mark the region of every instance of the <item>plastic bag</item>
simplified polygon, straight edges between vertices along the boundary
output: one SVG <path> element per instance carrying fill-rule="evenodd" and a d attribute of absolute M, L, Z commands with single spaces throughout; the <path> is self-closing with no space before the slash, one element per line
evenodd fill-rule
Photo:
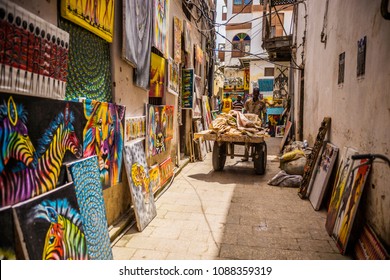
<path fill-rule="evenodd" d="M 284 170 L 281 170 L 280 172 L 275 175 L 272 179 L 267 182 L 270 185 L 274 186 L 291 187 L 299 187 L 303 177 L 300 175 L 291 175 L 287 174 Z"/>

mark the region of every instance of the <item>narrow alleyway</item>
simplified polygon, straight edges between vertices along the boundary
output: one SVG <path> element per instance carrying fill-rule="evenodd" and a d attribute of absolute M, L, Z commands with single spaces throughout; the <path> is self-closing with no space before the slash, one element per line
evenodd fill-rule
<path fill-rule="evenodd" d="M 129 259 L 140 260 L 144 259 L 155 260 L 176 259 L 180 260 L 191 259 L 273 259 L 277 260 L 290 259 L 349 259 L 340 254 L 333 241 L 325 229 L 326 212 L 323 210 L 318 212 L 314 211 L 309 201 L 300 199 L 295 188 L 287 188 L 267 185 L 267 181 L 279 171 L 279 163 L 276 157 L 278 153 L 281 138 L 268 138 L 267 142 L 268 146 L 268 162 L 265 176 L 254 175 L 253 162 L 241 162 L 240 158 L 228 159 L 223 172 L 213 172 L 210 152 L 204 162 L 188 163 L 176 177 L 172 184 L 156 202 L 157 216 L 143 232 L 138 232 L 135 225 L 116 242 L 113 248 L 114 259 L 118 260 Z"/>

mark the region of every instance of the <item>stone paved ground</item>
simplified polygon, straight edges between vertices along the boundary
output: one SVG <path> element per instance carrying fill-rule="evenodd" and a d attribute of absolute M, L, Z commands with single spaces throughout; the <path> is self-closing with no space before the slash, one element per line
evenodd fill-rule
<path fill-rule="evenodd" d="M 135 225 L 113 245 L 114 260 L 130 259 L 166 260 L 211 259 L 218 260 L 231 259 L 251 259 L 255 260 L 266 259 L 282 260 L 289 259 L 349 259 L 340 254 L 333 241 L 325 229 L 326 211 L 314 211 L 309 201 L 300 199 L 295 188 L 288 188 L 268 185 L 267 181 L 280 171 L 277 157 L 280 138 L 268 138 L 268 160 L 266 174 L 262 176 L 255 175 L 252 162 L 241 162 L 240 158 L 228 159 L 222 172 L 213 172 L 210 152 L 204 162 L 188 163 L 176 177 L 172 184 L 156 201 L 157 216 L 143 232 L 138 232 Z"/>

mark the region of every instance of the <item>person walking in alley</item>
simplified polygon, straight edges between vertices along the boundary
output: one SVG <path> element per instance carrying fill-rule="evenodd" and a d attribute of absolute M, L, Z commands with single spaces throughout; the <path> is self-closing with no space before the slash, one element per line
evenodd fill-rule
<path fill-rule="evenodd" d="M 241 95 L 237 95 L 237 97 L 236 101 L 233 102 L 233 110 L 242 112 L 242 110 L 244 106 L 244 104 L 242 100 L 242 96 Z"/>
<path fill-rule="evenodd" d="M 225 97 L 222 101 L 222 113 L 229 113 L 232 108 L 232 103 L 233 103 L 229 93 L 227 93 L 226 92 Z"/>

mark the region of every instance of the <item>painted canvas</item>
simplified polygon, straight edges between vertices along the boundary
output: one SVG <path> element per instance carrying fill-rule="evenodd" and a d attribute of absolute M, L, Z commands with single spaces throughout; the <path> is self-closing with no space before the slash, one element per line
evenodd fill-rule
<path fill-rule="evenodd" d="M 100 179 L 100 172 L 96 155 L 67 164 L 67 169 L 70 177 L 74 184 L 77 200 L 80 210 L 87 247 L 90 259 L 95 260 L 109 260 L 113 259 L 107 222 L 102 187 Z"/>
<path fill-rule="evenodd" d="M 169 6 L 169 0 L 154 0 L 153 15 L 154 22 L 153 25 L 154 30 L 153 31 L 153 46 L 155 47 L 162 53 L 164 57 L 168 57 L 168 43 L 167 39 L 168 29 L 168 22 L 169 14 L 168 16 Z"/>
<path fill-rule="evenodd" d="M 14 226 L 14 221 L 11 207 L 5 207 L 0 209 L 0 229 L 1 227 L 0 234 L 0 260 L 15 260 L 16 256 Z"/>
<path fill-rule="evenodd" d="M 367 178 L 370 171 L 370 165 L 364 165 L 369 160 L 365 159 L 359 162 L 357 166 L 355 165 L 350 175 L 350 178 L 347 182 L 341 201 L 332 235 L 335 240 L 338 247 L 341 253 L 345 255 L 349 238 L 352 228 L 355 217 Z"/>
<path fill-rule="evenodd" d="M 154 53 L 151 53 L 151 58 L 150 79 L 150 86 L 149 97 L 162 97 L 164 96 L 165 84 L 165 59 Z"/>
<path fill-rule="evenodd" d="M 17 232 L 23 242 L 24 255 L 26 259 L 35 260 L 84 260 L 89 259 L 83 224 L 78 205 L 73 183 L 69 183 L 49 192 L 21 203 L 14 205 L 13 209 L 17 218 L 16 223 Z"/>
<path fill-rule="evenodd" d="M 60 20 L 59 26 L 68 32 L 70 37 L 69 60 L 68 74 L 65 98 L 69 100 L 84 98 L 96 100 L 102 102 L 112 102 L 112 90 L 110 52 L 109 43 L 88 31 L 68 21 Z"/>
<path fill-rule="evenodd" d="M 0 94 L 0 127 L 3 149 L 0 160 L 0 207 L 8 206 L 23 201 L 51 190 L 65 182 L 65 170 L 62 166 L 64 161 L 80 158 L 82 154 L 82 121 L 76 121 L 76 117 L 82 120 L 82 106 L 77 102 L 71 102 L 35 97 L 18 95 Z"/>
<path fill-rule="evenodd" d="M 122 160 L 124 139 L 124 123 L 125 107 L 120 105 L 92 100 L 87 99 L 83 101 L 84 117 L 86 121 L 83 131 L 83 157 L 87 157 L 97 155 L 100 169 L 100 176 L 103 187 L 103 189 L 113 186 L 121 182 Z"/>
<path fill-rule="evenodd" d="M 201 77 L 197 75 L 195 75 L 194 78 L 194 87 L 193 104 L 192 117 L 195 118 L 201 118 L 202 116 L 201 105 L 202 107 L 202 99 L 203 91 L 201 85 Z"/>
<path fill-rule="evenodd" d="M 208 96 L 204 95 L 202 97 L 202 109 L 203 123 L 204 129 L 208 130 L 212 122 L 211 110 Z"/>
<path fill-rule="evenodd" d="M 173 94 L 176 95 L 178 95 L 180 90 L 179 81 L 180 77 L 179 76 L 179 66 L 178 64 L 174 62 L 172 58 L 169 58 L 168 63 L 168 91 Z"/>
<path fill-rule="evenodd" d="M 329 235 L 332 235 L 338 213 L 347 182 L 349 175 L 353 165 L 353 160 L 352 162 L 351 156 L 357 154 L 357 152 L 355 149 L 348 147 L 344 147 L 343 151 L 343 155 L 336 175 L 335 184 L 333 188 L 330 203 L 328 209 L 327 217 L 325 227 Z"/>
<path fill-rule="evenodd" d="M 84 28 L 102 38 L 108 42 L 112 42 L 114 25 L 114 0 L 100 1 L 76 0 L 61 0 L 61 16 Z"/>
<path fill-rule="evenodd" d="M 137 142 L 125 145 L 124 152 L 125 167 L 127 176 L 129 183 L 131 196 L 137 223 L 137 227 L 139 231 L 143 231 L 146 227 L 154 218 L 157 214 L 153 193 L 150 187 L 150 179 L 144 151 L 144 146 L 142 142 Z"/>
<path fill-rule="evenodd" d="M 161 163 L 160 163 L 159 167 L 160 171 L 161 185 L 162 186 L 167 183 L 170 178 L 172 178 L 174 170 L 174 165 L 170 156 L 168 158 Z"/>
<path fill-rule="evenodd" d="M 146 116 L 140 116 L 136 117 L 126 117 L 125 120 L 125 141 L 128 142 L 135 140 L 140 140 L 145 138 L 146 134 Z"/>
<path fill-rule="evenodd" d="M 173 17 L 174 25 L 174 35 L 173 54 L 174 52 L 173 58 L 175 63 L 180 64 L 181 62 L 181 56 L 182 42 L 182 38 L 183 26 L 182 22 L 179 18 L 175 17 Z"/>
<path fill-rule="evenodd" d="M 152 18 L 153 0 L 125 0 L 123 3 L 123 35 L 122 58 L 127 62 L 134 67 L 134 79 L 135 85 L 144 89 L 149 89 L 150 75 L 150 53 L 152 42 L 152 26 L 153 22 Z"/>
<path fill-rule="evenodd" d="M 184 20 L 183 21 L 183 29 L 184 35 L 183 33 L 184 43 L 184 49 L 186 53 L 191 53 L 192 45 L 192 36 L 191 38 L 192 29 L 191 25 L 188 21 Z"/>
<path fill-rule="evenodd" d="M 194 69 L 182 69 L 182 108 L 185 109 L 192 109 L 193 107 L 194 93 Z"/>
<path fill-rule="evenodd" d="M 309 197 L 310 202 L 315 210 L 319 210 L 325 193 L 329 184 L 329 179 L 333 169 L 338 153 L 339 148 L 330 143 L 327 143 L 321 157 L 320 163 L 318 167 L 313 174 L 314 178 L 313 183 Z"/>
<path fill-rule="evenodd" d="M 152 191 L 154 195 L 155 195 L 158 190 L 160 189 L 161 185 L 161 180 L 160 169 L 158 164 L 155 164 L 149 168 L 150 187 L 150 188 Z"/>
<path fill-rule="evenodd" d="M 389 260 L 389 255 L 388 253 L 370 225 L 366 223 L 362 228 L 360 233 L 355 244 L 353 252 L 353 256 L 358 260 Z"/>
<path fill-rule="evenodd" d="M 0 9 L 2 12 L 0 18 L 0 32 L 1 36 L 0 45 L 0 65 L 1 69 L 0 80 L 0 90 L 8 92 L 13 92 L 57 99 L 63 99 L 65 96 L 65 90 L 67 79 L 68 62 L 69 40 L 69 34 L 65 31 L 45 21 L 10 1 L 0 0 Z"/>

